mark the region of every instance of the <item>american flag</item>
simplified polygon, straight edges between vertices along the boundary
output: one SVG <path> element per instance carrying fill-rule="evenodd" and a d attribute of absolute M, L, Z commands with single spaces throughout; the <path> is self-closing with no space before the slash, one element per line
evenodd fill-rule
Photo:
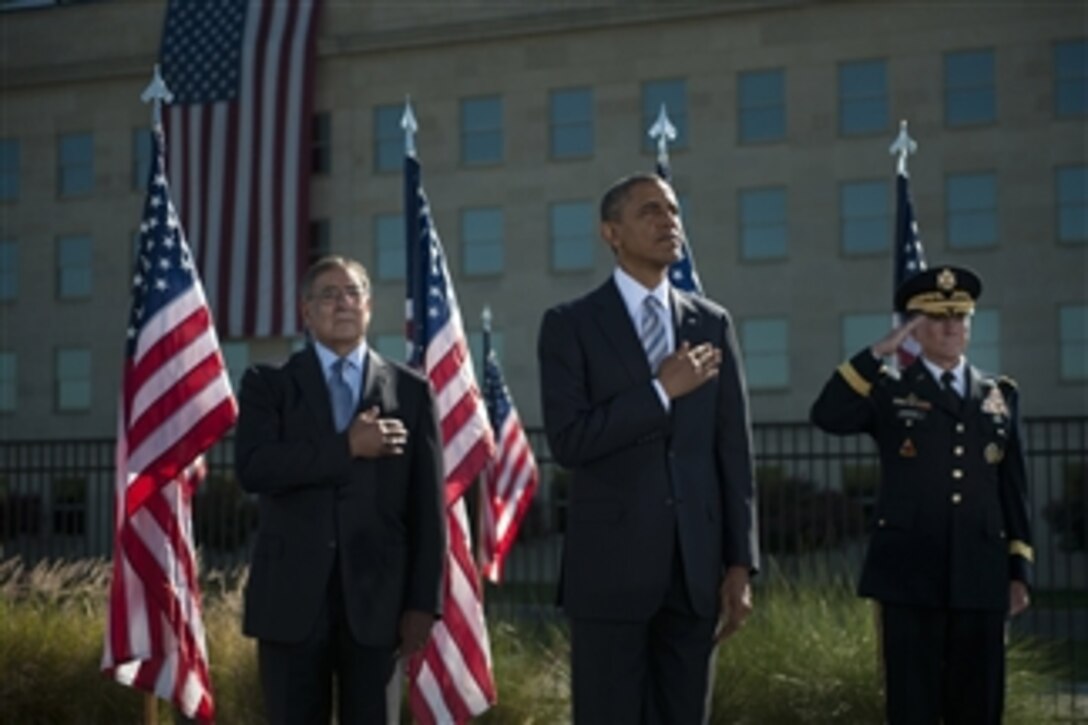
<path fill-rule="evenodd" d="M 203 453 L 227 432 L 236 420 L 237 410 L 213 322 L 182 228 L 171 201 L 164 166 L 163 134 L 160 127 L 152 131 L 153 159 L 133 280 L 119 411 L 116 459 L 114 559 L 102 667 L 105 673 L 123 684 L 141 689 L 173 702 L 187 717 L 210 721 L 214 716 L 191 523 L 191 498 L 204 473 Z"/>
<path fill-rule="evenodd" d="M 164 121 L 172 141 L 170 151 L 171 186 L 175 203 L 201 267 L 211 309 L 215 311 L 221 331 L 228 336 L 293 336 L 298 329 L 296 287 L 307 258 L 309 227 L 309 188 L 316 0 L 223 0 L 213 3 L 202 0 L 170 0 L 163 34 L 161 60 L 163 76 L 175 99 Z"/>
<path fill-rule="evenodd" d="M 692 251 L 685 232 L 682 248 L 682 257 L 670 266 L 669 277 L 671 285 L 684 291 L 701 295 L 704 293 L 699 276 L 695 268 L 695 263 Z M 671 171 L 667 156 L 659 156 L 656 163 L 656 173 L 662 180 L 671 183 Z"/>
<path fill-rule="evenodd" d="M 482 547 L 483 575 L 496 584 L 501 580 L 505 557 L 515 541 L 520 525 L 528 511 L 538 483 L 538 471 L 535 458 L 509 391 L 504 381 L 498 358 L 490 343 L 490 330 L 484 329 L 484 396 L 492 428 L 497 440 L 498 454 L 488 467 L 481 512 L 484 523 L 482 535 Z"/>
<path fill-rule="evenodd" d="M 496 698 L 489 641 L 483 609 L 482 586 L 472 556 L 471 534 L 463 495 L 494 455 L 495 446 L 473 370 L 462 321 L 439 237 L 432 223 L 428 202 L 422 187 L 420 163 L 411 153 L 405 156 L 405 210 L 408 274 L 406 311 L 411 364 L 426 373 L 435 391 L 443 440 L 449 538 L 443 595 L 443 618 L 437 622 L 425 650 L 409 662 L 409 706 L 418 723 L 463 723 L 487 710 Z"/>
<path fill-rule="evenodd" d="M 896 196 L 897 200 L 893 281 L 893 299 L 895 290 L 905 281 L 916 274 L 926 269 L 926 262 L 915 216 L 910 192 L 909 179 L 906 169 L 901 166 L 897 172 L 896 183 Z M 896 356 L 899 369 L 904 368 L 911 364 L 920 352 L 920 347 L 914 337 L 908 336 L 900 346 Z M 903 322 L 897 311 L 893 316 L 893 326 L 897 326 Z"/>

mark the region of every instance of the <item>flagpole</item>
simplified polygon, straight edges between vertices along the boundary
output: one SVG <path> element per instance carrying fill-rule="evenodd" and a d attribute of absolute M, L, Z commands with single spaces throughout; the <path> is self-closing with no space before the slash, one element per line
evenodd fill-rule
<path fill-rule="evenodd" d="M 173 96 L 160 73 L 160 66 L 156 63 L 154 67 L 152 80 L 142 93 L 141 98 L 142 102 L 151 104 L 152 126 L 153 133 L 162 128 L 162 104 L 172 102 Z M 143 721 L 144 725 L 158 725 L 158 709 L 157 696 L 148 692 L 144 694 L 144 706 Z"/>
<path fill-rule="evenodd" d="M 667 180 L 669 164 L 668 143 L 677 139 L 677 130 L 668 117 L 665 103 L 661 103 L 659 114 L 647 133 L 650 138 L 656 141 L 657 147 L 657 161 L 659 173 Z"/>
<path fill-rule="evenodd" d="M 909 175 L 907 169 L 908 156 L 917 152 L 918 145 L 916 141 L 910 137 L 907 130 L 908 126 L 908 121 L 904 119 L 900 121 L 900 130 L 898 135 L 889 148 L 889 153 L 897 157 L 897 173 L 905 176 Z"/>

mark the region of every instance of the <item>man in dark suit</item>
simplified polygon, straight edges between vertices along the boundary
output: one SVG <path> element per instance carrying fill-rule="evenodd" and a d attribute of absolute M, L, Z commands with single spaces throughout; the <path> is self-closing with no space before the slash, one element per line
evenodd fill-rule
<path fill-rule="evenodd" d="M 245 597 L 244 632 L 258 639 L 259 671 L 268 718 L 273 723 L 329 723 L 335 677 L 339 723 L 385 723 L 385 689 L 397 658 L 421 650 L 440 611 L 440 592 L 445 541 L 442 454 L 433 396 L 427 380 L 370 350 L 365 340 L 371 309 L 369 280 L 362 264 L 339 256 L 318 260 L 303 278 L 301 308 L 310 343 L 280 367 L 254 366 L 242 380 L 236 444 L 236 470 L 242 488 L 259 496 L 259 525 Z"/>
<path fill-rule="evenodd" d="M 1004 631 L 1007 617 L 1027 609 L 1032 553 L 1026 498 L 1026 476 L 1019 429 L 1017 388 L 1009 378 L 995 378 L 967 364 L 964 355 L 981 282 L 971 270 L 955 267 L 939 267 L 920 273 L 902 284 L 896 293 L 896 309 L 913 318 L 840 366 L 814 404 L 810 415 L 817 426 L 834 434 L 867 432 L 877 441 L 882 469 L 873 530 L 860 579 L 859 594 L 880 602 L 888 722 L 895 725 L 1000 723 L 1004 696 Z M 883 367 L 881 359 L 893 355 L 911 333 L 921 346 L 921 355 L 899 375 Z"/>
<path fill-rule="evenodd" d="M 672 289 L 666 277 L 670 264 L 680 258 L 683 234 L 676 197 L 670 186 L 654 175 L 635 175 L 618 181 L 601 201 L 601 235 L 613 251 L 617 265 L 611 278 L 586 296 L 548 310 L 542 321 L 538 347 L 544 420 L 550 448 L 558 462 L 572 471 L 560 598 L 572 626 L 572 711 L 577 724 L 667 723 L 673 725 L 703 722 L 708 715 L 709 662 L 716 641 L 738 629 L 752 608 L 749 576 L 757 567 L 758 551 L 747 398 L 739 353 L 729 314 L 713 302 Z"/>

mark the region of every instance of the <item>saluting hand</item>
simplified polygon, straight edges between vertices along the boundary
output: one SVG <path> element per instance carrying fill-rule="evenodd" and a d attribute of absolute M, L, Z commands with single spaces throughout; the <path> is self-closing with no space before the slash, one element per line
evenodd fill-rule
<path fill-rule="evenodd" d="M 670 399 L 676 399 L 696 389 L 718 374 L 722 358 L 721 350 L 709 343 L 703 343 L 692 347 L 688 341 L 683 341 L 674 352 L 662 360 L 656 376 Z"/>
<path fill-rule="evenodd" d="M 882 339 L 875 343 L 870 348 L 874 356 L 881 358 L 889 356 L 895 353 L 903 342 L 922 321 L 925 317 L 919 313 L 905 323 L 898 326 L 889 331 Z"/>
<path fill-rule="evenodd" d="M 376 405 L 356 416 L 348 430 L 350 452 L 354 457 L 373 458 L 402 455 L 409 433 L 401 420 L 394 418 L 379 418 L 380 410 Z"/>

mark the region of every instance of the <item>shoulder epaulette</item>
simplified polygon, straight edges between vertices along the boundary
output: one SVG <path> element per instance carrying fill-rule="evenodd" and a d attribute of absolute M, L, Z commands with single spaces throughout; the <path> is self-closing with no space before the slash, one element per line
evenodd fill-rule
<path fill-rule="evenodd" d="M 1018 388 L 1017 382 L 1012 378 L 1006 375 L 1001 375 L 998 379 L 998 383 L 1005 385 L 1014 389 Z"/>

